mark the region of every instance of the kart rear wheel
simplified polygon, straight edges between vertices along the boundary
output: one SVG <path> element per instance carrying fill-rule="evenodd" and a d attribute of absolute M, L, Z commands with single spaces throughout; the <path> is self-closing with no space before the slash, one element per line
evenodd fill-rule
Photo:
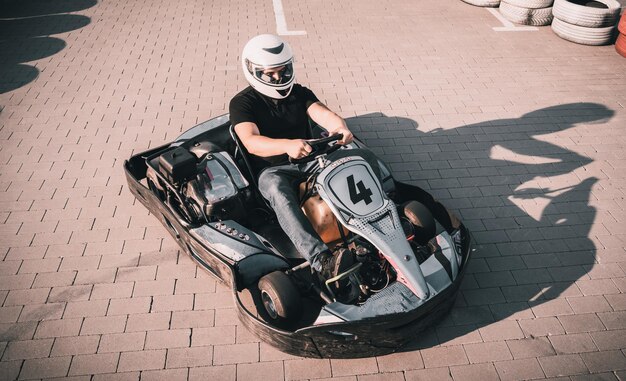
<path fill-rule="evenodd" d="M 404 214 L 414 226 L 415 241 L 421 244 L 425 244 L 436 235 L 436 225 L 432 214 L 426 207 L 426 206 L 416 201 L 411 201 L 404 204 L 403 209 Z"/>
<path fill-rule="evenodd" d="M 279 322 L 291 323 L 299 319 L 302 311 L 301 304 L 302 306 L 301 296 L 298 290 L 289 277 L 283 271 L 275 271 L 264 276 L 259 280 L 258 285 L 263 305 L 268 316 L 273 320 Z"/>

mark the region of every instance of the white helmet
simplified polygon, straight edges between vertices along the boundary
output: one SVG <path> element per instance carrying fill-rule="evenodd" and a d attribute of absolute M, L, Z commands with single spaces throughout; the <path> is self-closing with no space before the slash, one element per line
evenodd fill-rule
<path fill-rule="evenodd" d="M 293 69 L 293 54 L 291 48 L 287 42 L 277 36 L 268 34 L 263 34 L 252 38 L 245 46 L 242 53 L 242 65 L 244 74 L 246 79 L 253 88 L 259 92 L 271 98 L 280 99 L 286 98 L 290 93 L 295 80 L 295 75 Z M 271 75 L 263 74 L 266 69 L 282 68 L 278 73 L 279 77 L 278 79 Z"/>

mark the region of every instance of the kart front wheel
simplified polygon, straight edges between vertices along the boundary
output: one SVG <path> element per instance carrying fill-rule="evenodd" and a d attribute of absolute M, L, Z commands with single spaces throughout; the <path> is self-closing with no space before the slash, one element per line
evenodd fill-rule
<path fill-rule="evenodd" d="M 262 302 L 266 312 L 272 320 L 288 323 L 296 321 L 300 316 L 302 311 L 301 304 L 302 304 L 300 293 L 289 277 L 283 271 L 275 271 L 264 276 L 259 280 L 258 285 Z"/>

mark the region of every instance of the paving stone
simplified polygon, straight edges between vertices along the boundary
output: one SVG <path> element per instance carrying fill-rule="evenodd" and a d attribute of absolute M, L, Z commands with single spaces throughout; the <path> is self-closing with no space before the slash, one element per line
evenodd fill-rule
<path fill-rule="evenodd" d="M 236 333 L 235 326 L 226 326 L 223 327 L 197 328 L 193 329 L 191 338 L 192 346 L 218 345 L 227 344 L 235 344 L 236 340 Z"/>
<path fill-rule="evenodd" d="M 191 310 L 193 307 L 194 298 L 193 295 L 169 295 L 165 296 L 154 296 L 151 311 L 155 312 L 172 311 L 184 311 Z"/>
<path fill-rule="evenodd" d="M 450 369 L 447 367 L 443 368 L 430 368 L 419 370 L 414 370 L 406 372 L 405 377 L 406 381 L 426 381 L 431 380 L 452 381 L 452 375 Z"/>
<path fill-rule="evenodd" d="M 20 372 L 23 361 L 19 360 L 20 361 L 4 361 L 0 362 L 0 373 L 5 380 L 16 380 Z"/>
<path fill-rule="evenodd" d="M 103 299 L 101 300 L 80 301 L 76 302 L 68 302 L 63 313 L 63 318 L 65 319 L 69 318 L 84 317 L 92 317 L 105 316 L 109 305 L 109 299 Z"/>
<path fill-rule="evenodd" d="M 354 375 L 361 374 L 370 374 L 378 372 L 378 366 L 375 358 L 363 358 L 361 359 L 331 359 L 331 368 L 333 377 L 337 377 Z"/>
<path fill-rule="evenodd" d="M 451 346 L 472 343 L 482 342 L 483 340 L 481 336 L 474 325 L 462 325 L 460 326 L 438 327 L 436 331 L 439 342 L 442 346 Z"/>
<path fill-rule="evenodd" d="M 82 319 L 64 319 L 60 320 L 49 320 L 40 322 L 35 333 L 35 338 L 50 338 L 68 336 L 77 336 L 82 326 Z"/>
<path fill-rule="evenodd" d="M 164 348 L 187 347 L 191 344 L 191 329 L 178 329 L 176 330 L 149 331 L 146 338 L 145 347 L 147 349 L 160 349 Z"/>
<path fill-rule="evenodd" d="M 85 381 L 91 380 L 94 381 L 137 381 L 140 379 L 140 372 L 123 372 L 121 373 L 115 373 L 95 374 L 92 379 L 87 376 L 87 378 Z"/>
<path fill-rule="evenodd" d="M 29 359 L 24 361 L 19 377 L 21 379 L 35 379 L 57 377 L 62 377 L 67 375 L 70 365 L 71 357 L 57 357 L 55 358 Z"/>
<path fill-rule="evenodd" d="M 519 380 L 540 379 L 545 378 L 544 373 L 536 358 L 529 358 L 527 359 L 522 359 L 496 362 L 495 365 L 498 375 L 502 381 L 513 380 Z"/>
<path fill-rule="evenodd" d="M 256 380 L 261 379 L 271 381 L 281 381 L 285 379 L 282 362 L 258 362 L 260 363 L 242 364 L 237 364 L 237 380 Z"/>
<path fill-rule="evenodd" d="M 587 352 L 597 351 L 598 349 L 594 343 L 590 335 L 586 333 L 582 333 L 578 334 L 573 334 L 550 336 L 549 339 L 557 354 L 567 354 Z"/>
<path fill-rule="evenodd" d="M 214 353 L 213 365 L 219 365 L 236 364 L 240 363 L 259 362 L 259 344 L 253 343 L 244 344 L 222 345 Z"/>
<path fill-rule="evenodd" d="M 9 323 L 13 323 L 17 322 L 20 315 L 24 306 L 11 306 L 9 307 L 0 307 L 0 323 L 4 324 Z"/>
<path fill-rule="evenodd" d="M 383 373 L 416 369 L 420 369 L 424 368 L 424 364 L 420 351 L 414 351 L 400 352 L 377 357 L 377 360 L 379 372 Z"/>
<path fill-rule="evenodd" d="M 50 292 L 50 288 L 36 288 L 38 289 L 20 290 L 11 290 L 8 295 L 4 302 L 4 306 L 11 306 L 33 304 L 41 304 L 45 303 L 47 299 Z"/>
<path fill-rule="evenodd" d="M 106 353 L 104 354 L 78 355 L 73 358 L 69 373 L 70 376 L 79 375 L 84 375 L 108 373 L 115 373 L 120 355 L 119 353 Z"/>
<path fill-rule="evenodd" d="M 115 333 L 119 333 L 124 332 L 126 324 L 127 316 L 114 316 L 108 317 L 89 317 L 85 318 L 85 319 L 80 332 L 81 335 L 104 334 Z"/>
<path fill-rule="evenodd" d="M 582 297 L 576 297 L 566 298 L 571 307 L 575 314 L 579 314 L 603 312 L 611 311 L 611 307 L 607 299 L 603 296 L 586 296 Z"/>
<path fill-rule="evenodd" d="M 51 356 L 63 356 L 87 354 L 96 354 L 100 340 L 100 335 L 95 335 L 91 336 L 56 337 L 51 352 Z"/>
<path fill-rule="evenodd" d="M 66 307 L 66 303 L 47 303 L 45 304 L 37 304 L 25 305 L 21 310 L 18 321 L 33 321 L 52 320 L 61 319 L 61 318 Z"/>
<path fill-rule="evenodd" d="M 149 312 L 152 301 L 152 297 L 132 297 L 134 298 L 122 299 L 111 299 L 107 312 L 107 316 L 118 315 L 124 315 L 145 313 Z"/>
<path fill-rule="evenodd" d="M 552 345 L 547 338 L 537 337 L 538 338 L 533 338 L 514 340 L 507 340 L 506 342 L 514 359 L 520 359 L 549 356 L 556 353 Z"/>
<path fill-rule="evenodd" d="M 60 272 L 40 273 L 36 274 L 35 281 L 34 279 L 33 287 L 39 288 L 46 287 L 53 287 L 68 286 L 72 285 L 76 276 L 77 272 L 73 271 L 67 271 L 65 272 Z"/>
<path fill-rule="evenodd" d="M 525 337 L 520 326 L 517 321 L 500 321 L 484 327 L 479 329 L 480 334 L 484 341 L 495 341 L 515 339 L 519 339 Z"/>
<path fill-rule="evenodd" d="M 157 313 L 137 314 L 127 316 L 128 320 L 126 324 L 125 332 L 148 331 L 155 331 L 168 329 L 170 324 L 171 314 L 170 312 L 161 312 Z"/>
<path fill-rule="evenodd" d="M 132 282 L 122 282 L 124 283 L 104 284 L 95 284 L 93 287 L 92 293 L 89 300 L 107 299 L 130 298 L 132 294 L 134 283 Z"/>
<path fill-rule="evenodd" d="M 202 367 L 196 367 L 190 368 L 189 373 L 189 381 L 215 380 L 234 381 L 236 380 L 236 365 L 226 365 L 222 366 Z"/>
<path fill-rule="evenodd" d="M 301 358 L 299 357 L 285 353 L 280 351 L 276 348 L 262 341 L 259 343 L 260 351 L 260 361 L 273 361 L 284 360 L 282 361 L 296 359 Z"/>
<path fill-rule="evenodd" d="M 572 376 L 568 379 L 571 379 L 573 381 L 594 381 L 592 380 L 599 381 L 617 381 L 619 380 L 617 376 L 616 377 L 614 373 L 595 373 L 597 374 L 581 375 Z"/>
<path fill-rule="evenodd" d="M 621 349 L 625 346 L 626 340 L 626 330 L 610 330 L 612 331 L 607 331 L 591 332 L 590 334 L 598 348 L 599 349 L 604 351 L 614 349 Z"/>
<path fill-rule="evenodd" d="M 139 281 L 135 282 L 133 293 L 134 297 L 148 296 L 163 295 L 174 295 L 175 279 L 167 279 L 165 280 L 161 280 Z"/>
<path fill-rule="evenodd" d="M 307 359 L 303 358 L 301 359 L 288 360 L 284 362 L 284 366 L 285 380 L 289 381 L 294 380 L 306 379 L 329 378 L 331 377 L 331 365 L 329 359 Z M 388 363 L 396 364 L 393 360 Z M 379 368 L 380 366 L 380 357 L 379 359 Z M 390 364 L 390 368 L 394 366 Z"/>
<path fill-rule="evenodd" d="M 597 315 L 600 319 L 606 328 L 610 330 L 621 329 L 626 329 L 626 311 L 620 311 L 616 312 L 612 312 L 598 313 Z"/>
<path fill-rule="evenodd" d="M 581 291 L 585 296 L 594 295 L 616 294 L 620 292 L 611 279 L 594 279 L 592 280 L 581 280 L 576 282 L 576 284 Z"/>
<path fill-rule="evenodd" d="M 565 376 L 589 373 L 588 369 L 582 359 L 579 355 L 558 355 L 554 356 L 542 357 L 538 359 L 547 377 Z"/>
<path fill-rule="evenodd" d="M 495 305 L 491 305 L 488 307 L 484 306 L 468 307 L 458 308 L 454 308 L 450 311 L 450 315 L 456 324 L 457 325 L 482 324 L 494 322 L 494 318 L 491 311 Z"/>
<path fill-rule="evenodd" d="M 112 283 L 115 281 L 117 270 L 113 268 L 104 268 L 106 269 L 87 270 L 83 270 L 77 271 L 76 278 L 74 284 L 78 285 L 84 284 L 91 285 L 95 284 Z"/>
<path fill-rule="evenodd" d="M 144 371 L 141 372 L 141 379 L 144 381 L 155 381 L 184 380 L 188 380 L 189 369 L 185 368 L 179 368 L 177 369 L 154 370 Z"/>
<path fill-rule="evenodd" d="M 498 380 L 500 379 L 493 364 L 474 364 L 470 365 L 455 366 L 449 368 L 452 375 L 454 380 Z"/>
<path fill-rule="evenodd" d="M 163 369 L 165 366 L 166 350 L 146 350 L 140 351 L 124 352 L 120 354 L 117 371 L 120 372 L 136 371 L 141 370 L 152 370 Z"/>
<path fill-rule="evenodd" d="M 49 356 L 53 343 L 53 339 L 45 339 L 41 340 L 15 341 L 10 342 L 2 357 L 3 361 L 12 360 L 32 359 L 37 358 L 46 358 Z"/>
<path fill-rule="evenodd" d="M 533 337 L 553 335 L 564 334 L 565 331 L 559 320 L 555 317 L 549 317 L 545 318 L 539 318 L 527 320 L 523 320 L 519 322 L 521 328 L 524 333 L 527 337 Z"/>
<path fill-rule="evenodd" d="M 213 361 L 214 346 L 204 346 L 203 347 L 183 348 L 169 348 L 167 353 L 166 368 L 171 368 L 190 367 L 211 365 Z"/>
<path fill-rule="evenodd" d="M 600 352 L 584 353 L 581 356 L 591 373 L 595 373 L 600 372 L 622 370 L 626 369 L 626 357 L 622 351 L 604 351 Z"/>
<path fill-rule="evenodd" d="M 513 359 L 506 342 L 488 342 L 484 343 L 468 344 L 464 345 L 465 352 L 471 364 L 509 360 Z"/>
<path fill-rule="evenodd" d="M 489 307 L 491 310 L 495 321 L 506 320 L 520 320 L 531 319 L 535 317 L 534 313 L 532 311 L 528 302 L 514 302 L 512 303 L 507 303 L 490 305 Z"/>
<path fill-rule="evenodd" d="M 598 317 L 594 314 L 579 314 L 575 315 L 565 316 L 560 316 L 559 320 L 567 333 L 591 332 L 605 330 L 604 326 Z"/>
<path fill-rule="evenodd" d="M 51 290 L 48 298 L 48 302 L 58 302 L 81 301 L 88 300 L 91 293 L 92 287 L 91 285 L 86 285 L 82 286 L 67 286 L 55 287 Z"/>
<path fill-rule="evenodd" d="M 133 332 L 130 333 L 106 334 L 102 335 L 98 349 L 98 353 L 117 352 L 137 351 L 144 349 L 144 345 L 146 340 L 146 332 Z M 153 348 L 145 348 L 149 350 Z"/>
<path fill-rule="evenodd" d="M 468 364 L 469 362 L 463 347 L 459 345 L 460 346 L 451 346 L 425 349 L 421 351 L 425 368 L 432 368 L 444 366 L 459 365 Z"/>
<path fill-rule="evenodd" d="M 605 297 L 608 302 L 613 310 L 616 311 L 622 311 L 626 310 L 626 293 L 624 294 L 610 295 L 606 295 Z"/>

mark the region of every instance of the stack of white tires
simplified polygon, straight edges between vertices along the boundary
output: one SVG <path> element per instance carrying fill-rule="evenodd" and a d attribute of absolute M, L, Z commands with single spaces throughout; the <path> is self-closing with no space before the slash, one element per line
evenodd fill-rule
<path fill-rule="evenodd" d="M 603 45 L 608 44 L 613 40 L 615 25 L 620 13 L 620 3 L 615 0 L 555 0 L 553 9 L 554 19 L 552 23 L 552 29 L 559 37 L 572 42 L 587 45 Z"/>
<path fill-rule="evenodd" d="M 552 6 L 553 0 L 501 0 L 499 11 L 507 20 L 518 24 L 538 26 L 550 25 L 552 21 Z"/>

